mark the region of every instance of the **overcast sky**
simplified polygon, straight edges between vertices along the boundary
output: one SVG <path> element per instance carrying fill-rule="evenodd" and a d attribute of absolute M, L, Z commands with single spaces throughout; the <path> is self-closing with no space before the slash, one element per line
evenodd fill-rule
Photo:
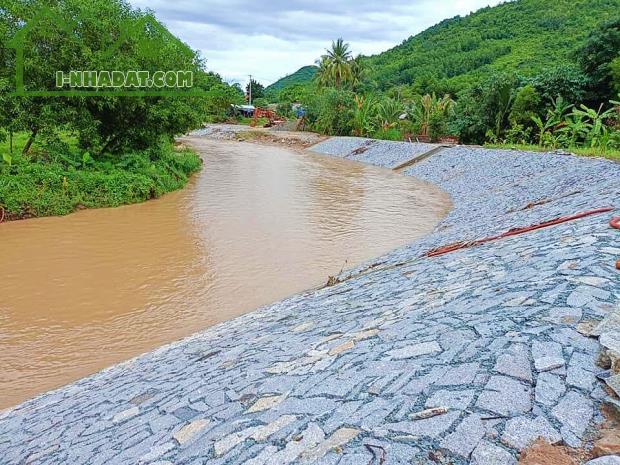
<path fill-rule="evenodd" d="M 269 84 L 305 65 L 313 64 L 333 40 L 341 36 L 350 43 L 354 54 L 374 54 L 395 46 L 407 38 L 446 18 L 467 14 L 484 6 L 498 4 L 497 0 L 207 0 L 129 0 L 136 7 L 153 9 L 156 15 L 170 30 L 193 48 L 201 51 L 209 70 L 219 73 L 226 81 L 246 83 L 250 73 L 263 84 Z"/>

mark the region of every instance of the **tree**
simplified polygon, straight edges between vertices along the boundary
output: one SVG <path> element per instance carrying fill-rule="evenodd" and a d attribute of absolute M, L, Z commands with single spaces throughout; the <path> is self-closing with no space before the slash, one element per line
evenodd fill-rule
<path fill-rule="evenodd" d="M 413 106 L 412 116 L 417 126 L 419 135 L 429 137 L 434 140 L 447 132 L 447 124 L 454 111 L 455 103 L 448 94 L 439 99 L 434 93 L 419 97 Z"/>
<path fill-rule="evenodd" d="M 229 113 L 232 104 L 239 105 L 243 103 L 244 99 L 243 91 L 238 86 L 230 86 L 223 83 L 219 83 L 212 86 L 207 92 L 208 96 L 206 99 L 206 119 L 210 122 L 220 122 L 225 120 Z"/>
<path fill-rule="evenodd" d="M 352 134 L 361 137 L 368 137 L 374 130 L 373 120 L 375 116 L 377 104 L 377 99 L 371 94 L 363 96 L 355 95 L 355 105 L 352 120 Z"/>
<path fill-rule="evenodd" d="M 331 135 L 350 135 L 352 128 L 352 122 L 355 104 L 355 96 L 351 91 L 329 87 L 316 94 L 307 104 L 307 119 L 313 130 L 322 134 Z"/>
<path fill-rule="evenodd" d="M 566 101 L 581 101 L 585 98 L 588 85 L 588 78 L 581 70 L 571 65 L 560 65 L 543 71 L 532 78 L 526 79 L 524 83 L 532 85 L 541 98 L 540 103 L 544 105 L 561 96 Z M 538 112 L 543 112 L 546 108 L 540 107 Z"/>
<path fill-rule="evenodd" d="M 591 34 L 586 41 L 583 46 L 578 49 L 577 57 L 583 72 L 589 77 L 591 94 L 590 99 L 593 103 L 599 104 L 607 101 L 615 97 L 616 93 L 614 88 L 613 77 L 612 62 L 620 56 L 620 18 L 613 21 L 605 23 Z"/>
<path fill-rule="evenodd" d="M 498 74 L 491 77 L 483 83 L 474 86 L 462 93 L 457 105 L 455 119 L 453 123 L 454 130 L 459 134 L 459 138 L 464 142 L 483 143 L 488 136 L 494 139 L 499 139 L 508 125 L 508 116 L 512 106 L 514 90 L 516 86 L 516 77 L 508 74 Z"/>
<path fill-rule="evenodd" d="M 62 28 L 55 19 L 43 17 L 37 28 L 33 28 L 25 38 L 23 46 L 29 52 L 24 64 L 25 85 L 27 90 L 52 90 L 54 84 L 52 77 L 60 69 L 77 69 L 80 46 L 78 42 L 67 37 Z M 10 124 L 9 133 L 19 130 L 28 131 L 29 137 L 21 152 L 27 153 L 38 135 L 48 136 L 74 119 L 78 113 L 68 99 L 53 99 L 38 97 L 14 97 L 6 99 L 6 104 L 0 107 L 0 120 L 4 120 L 6 124 Z M 29 2 L 9 1 L 0 11 L 0 78 L 4 77 L 9 84 L 7 91 L 14 90 L 14 79 L 16 67 L 15 52 L 7 45 L 20 29 L 41 10 L 40 5 Z M 54 12 L 59 13 L 57 7 Z"/>
<path fill-rule="evenodd" d="M 537 115 L 540 107 L 541 100 L 540 96 L 532 84 L 528 84 L 518 90 L 511 109 L 509 118 L 511 126 L 521 125 L 525 128 L 530 127 L 533 125 L 532 117 Z"/>
<path fill-rule="evenodd" d="M 611 75 L 613 86 L 616 92 L 620 94 L 620 56 L 610 63 L 610 67 Z"/>
<path fill-rule="evenodd" d="M 41 24 L 29 31 L 25 46 L 28 56 L 25 62 L 26 90 L 56 91 L 53 77 L 58 70 L 179 70 L 192 71 L 194 78 L 193 90 L 208 90 L 216 84 L 223 84 L 220 77 L 205 72 L 203 59 L 190 47 L 176 39 L 162 26 L 154 27 L 156 20 L 147 13 L 133 9 L 123 0 L 64 0 L 50 3 L 51 18 L 44 18 Z M 96 156 L 105 152 L 115 153 L 135 149 L 144 149 L 159 144 L 161 138 L 171 138 L 199 125 L 205 119 L 208 108 L 208 98 L 183 96 L 174 97 L 108 96 L 103 89 L 100 96 L 55 98 L 33 97 L 19 97 L 20 112 L 15 125 L 31 134 L 23 150 L 27 152 L 37 136 L 52 137 L 61 130 L 78 132 L 81 146 Z M 14 52 L 6 48 L 8 38 L 40 13 L 41 9 L 37 2 L 11 1 L 0 9 L 0 77 L 15 70 Z M 13 107 L 3 105 L 0 112 L 5 114 Z M 119 53 L 107 53 L 110 47 L 119 47 Z M 145 54 L 145 38 L 150 46 Z"/>
<path fill-rule="evenodd" d="M 354 91 L 358 89 L 363 85 L 366 75 L 367 69 L 364 63 L 362 55 L 358 55 L 357 57 L 349 61 L 351 69 L 351 86 Z"/>
<path fill-rule="evenodd" d="M 400 115 L 402 115 L 404 111 L 402 103 L 397 100 L 390 98 L 383 98 L 377 105 L 377 120 L 379 128 L 385 131 L 396 126 L 399 120 Z"/>
<path fill-rule="evenodd" d="M 17 132 L 26 129 L 21 126 L 24 121 L 24 114 L 23 116 L 24 107 L 21 100 L 17 97 L 8 95 L 10 91 L 10 86 L 7 79 L 0 78 L 0 140 L 2 138 L 1 130 L 6 132 L 9 140 L 9 149 L 10 153 L 13 153 L 13 135 Z"/>
<path fill-rule="evenodd" d="M 359 80 L 361 68 L 358 62 L 353 65 L 354 60 L 349 49 L 349 44 L 344 42 L 341 37 L 332 43 L 331 49 L 326 50 L 327 53 L 321 57 L 317 63 L 319 67 L 317 74 L 317 82 L 322 86 L 331 86 L 339 88 L 346 84 L 352 85 L 354 80 L 354 73 L 356 79 Z M 355 67 L 355 74 L 353 69 Z"/>

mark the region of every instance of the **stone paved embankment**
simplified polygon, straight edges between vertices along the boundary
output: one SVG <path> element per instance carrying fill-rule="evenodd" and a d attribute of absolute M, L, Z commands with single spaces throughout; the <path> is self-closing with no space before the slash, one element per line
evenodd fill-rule
<path fill-rule="evenodd" d="M 468 240 L 588 209 L 620 205 L 620 164 L 558 155 L 505 152 L 459 147 L 446 149 L 404 171 L 435 183 L 451 194 L 455 207 L 432 235 L 346 274 L 347 279 L 338 285 L 297 295 L 24 403 L 0 415 L 0 463 L 7 464 L 277 464 L 304 463 L 349 465 L 362 464 L 436 463 L 514 464 L 522 449 L 536 436 L 578 447 L 584 445 L 602 418 L 598 408 L 608 395 L 595 377 L 599 342 L 576 331 L 578 323 L 601 319 L 614 309 L 620 295 L 615 260 L 620 257 L 620 232 L 609 227 L 610 214 L 598 215 L 433 258 L 423 258 L 425 250 L 457 240 Z M 374 151 L 362 161 L 384 164 L 380 151 Z M 344 157 L 352 152 L 319 145 L 319 149 Z M 434 407 L 442 407 L 434 417 L 419 413 Z"/>

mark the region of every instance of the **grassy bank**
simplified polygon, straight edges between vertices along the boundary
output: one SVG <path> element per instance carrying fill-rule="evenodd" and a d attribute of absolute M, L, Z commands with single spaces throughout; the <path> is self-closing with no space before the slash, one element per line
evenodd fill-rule
<path fill-rule="evenodd" d="M 119 155 L 105 155 L 93 158 L 90 154 L 79 150 L 73 137 L 63 136 L 62 140 L 44 147 L 34 144 L 27 156 L 20 153 L 25 141 L 25 135 L 19 134 L 14 138 L 13 154 L 9 154 L 8 140 L 0 144 L 0 205 L 5 211 L 5 220 L 68 214 L 78 209 L 85 208 L 112 207 L 141 202 L 184 187 L 192 174 L 200 169 L 202 162 L 196 153 L 184 148 L 176 148 L 167 143 L 153 149 Z"/>
<path fill-rule="evenodd" d="M 609 159 L 620 162 L 620 150 L 611 149 L 607 150 L 602 150 L 599 148 L 572 147 L 567 149 L 561 148 L 557 149 L 572 153 L 576 155 L 587 157 L 600 157 Z M 526 151 L 545 152 L 553 151 L 553 148 L 546 147 L 542 147 L 538 145 L 520 144 L 485 144 L 485 147 L 491 148 Z"/>
<path fill-rule="evenodd" d="M 254 121 L 254 118 L 242 117 L 236 121 L 236 125 L 237 124 L 248 126 L 251 126 Z M 270 121 L 266 118 L 262 117 L 257 119 L 257 127 L 263 127 Z"/>

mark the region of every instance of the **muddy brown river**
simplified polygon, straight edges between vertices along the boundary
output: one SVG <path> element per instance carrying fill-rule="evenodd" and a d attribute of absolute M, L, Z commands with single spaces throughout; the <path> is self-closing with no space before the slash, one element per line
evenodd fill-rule
<path fill-rule="evenodd" d="M 449 209 L 449 196 L 431 185 L 387 170 L 337 159 L 270 146 L 192 138 L 192 142 L 205 160 L 204 168 L 185 189 L 142 204 L 110 209 L 86 210 L 68 216 L 37 219 L 0 224 L 0 408 L 10 406 L 42 392 L 70 382 L 98 370 L 305 289 L 321 285 L 345 265 L 347 269 L 428 233 Z"/>

